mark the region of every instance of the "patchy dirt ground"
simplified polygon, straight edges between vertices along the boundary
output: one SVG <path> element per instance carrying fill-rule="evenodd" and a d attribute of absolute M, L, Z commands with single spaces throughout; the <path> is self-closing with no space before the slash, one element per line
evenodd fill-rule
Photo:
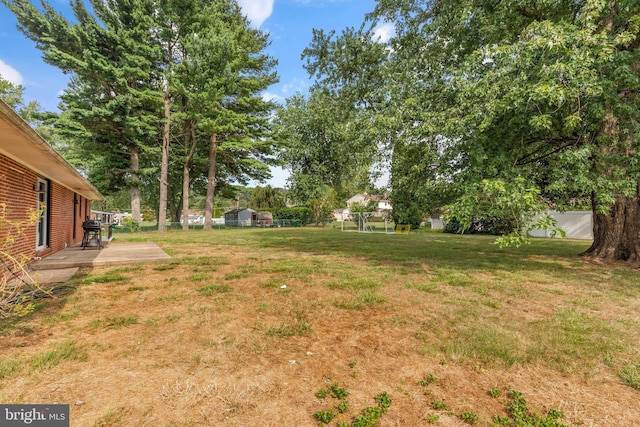
<path fill-rule="evenodd" d="M 496 415 L 507 416 L 508 390 L 521 391 L 531 409 L 540 414 L 552 407 L 565 413 L 560 422 L 574 426 L 637 426 L 640 422 L 640 392 L 622 384 L 614 371 L 598 361 L 585 372 L 575 367 L 562 371 L 534 361 L 504 365 L 455 356 L 441 350 L 447 331 L 440 314 L 455 308 L 464 317 L 464 306 L 450 303 L 458 298 L 469 298 L 462 287 L 419 288 L 422 272 L 368 264 L 365 260 L 296 252 L 267 251 L 257 254 L 254 248 L 238 246 L 223 254 L 203 254 L 201 247 L 184 244 L 176 252 L 174 261 L 116 269 L 106 267 L 97 269 L 65 299 L 52 304 L 3 333 L 0 357 L 6 367 L 10 361 L 23 363 L 0 379 L 0 401 L 4 403 L 70 403 L 72 426 L 318 426 L 315 413 L 337 407 L 338 399 L 316 397 L 316 392 L 336 382 L 348 390 L 349 409 L 330 423 L 349 422 L 366 407 L 375 406 L 374 396 L 386 390 L 393 402 L 381 419 L 380 426 L 467 425 L 459 416 L 467 411 L 478 415 L 477 425 L 489 426 Z M 562 284 L 550 284 L 528 297 L 507 296 L 501 302 L 510 321 L 527 322 L 549 315 L 566 297 L 567 291 L 552 298 L 545 288 L 559 289 Z M 55 363 L 37 365 L 38 356 L 60 348 L 62 342 L 73 348 L 73 354 Z M 434 409 L 433 401 L 446 402 L 447 408 Z M 354 272 L 357 267 L 369 271 L 364 275 Z M 475 277 L 478 282 L 492 277 Z"/>

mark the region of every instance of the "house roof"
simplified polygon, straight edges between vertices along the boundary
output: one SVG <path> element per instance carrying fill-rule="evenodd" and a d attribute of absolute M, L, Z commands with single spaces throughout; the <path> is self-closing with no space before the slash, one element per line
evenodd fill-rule
<path fill-rule="evenodd" d="M 14 111 L 4 102 L 0 99 L 0 153 L 10 158 L 18 163 L 59 184 L 77 193 L 90 200 L 103 200 L 101 193 L 54 149 Z"/>
<path fill-rule="evenodd" d="M 225 212 L 225 215 L 233 213 L 238 213 L 246 210 L 247 211 L 253 212 L 255 213 L 256 211 L 252 209 L 248 208 L 239 208 L 237 209 L 233 209 L 229 211 Z"/>

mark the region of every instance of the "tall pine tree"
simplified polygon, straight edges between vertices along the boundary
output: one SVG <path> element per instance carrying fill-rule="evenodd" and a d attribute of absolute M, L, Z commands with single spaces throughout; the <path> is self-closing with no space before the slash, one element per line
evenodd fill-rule
<path fill-rule="evenodd" d="M 188 28 L 178 39 L 181 60 L 174 65 L 168 79 L 177 121 L 176 128 L 181 128 L 184 145 L 183 182 L 183 212 L 188 209 L 189 169 L 194 157 L 203 151 L 196 148 L 206 148 L 208 166 L 205 217 L 205 229 L 211 229 L 215 190 L 219 180 L 225 184 L 234 181 L 247 184 L 248 179 L 262 179 L 270 175 L 266 162 L 271 154 L 271 142 L 267 139 L 269 128 L 268 117 L 274 106 L 262 98 L 262 92 L 278 80 L 274 70 L 276 62 L 263 52 L 269 43 L 267 35 L 251 27 L 235 1 L 221 0 L 199 4 Z"/>
<path fill-rule="evenodd" d="M 62 97 L 61 115 L 55 126 L 68 138 L 72 138 L 96 167 L 89 174 L 104 192 L 124 187 L 130 189 L 133 220 L 140 221 L 140 156 L 147 153 L 157 137 L 159 99 L 155 76 L 159 55 L 153 32 L 155 7 L 153 2 L 145 0 L 91 0 L 92 14 L 88 11 L 83 1 L 78 0 L 71 3 L 76 23 L 69 22 L 49 4 L 42 2 L 42 11 L 26 0 L 1 0 L 17 17 L 19 28 L 43 53 L 44 61 L 72 75 L 72 81 Z"/>

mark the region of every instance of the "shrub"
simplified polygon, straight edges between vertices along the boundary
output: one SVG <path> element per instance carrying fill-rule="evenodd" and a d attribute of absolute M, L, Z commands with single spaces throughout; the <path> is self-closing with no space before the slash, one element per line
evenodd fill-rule
<path fill-rule="evenodd" d="M 311 223 L 313 218 L 313 214 L 311 209 L 307 207 L 296 207 L 290 208 L 286 207 L 284 208 L 276 208 L 271 210 L 272 215 L 274 220 L 283 220 L 285 219 L 299 222 L 301 225 L 305 225 Z"/>
<path fill-rule="evenodd" d="M 31 313 L 35 308 L 35 302 L 38 298 L 47 296 L 49 294 L 38 286 L 28 274 L 26 268 L 29 257 L 26 253 L 16 253 L 13 245 L 25 238 L 25 231 L 36 223 L 41 213 L 33 210 L 22 220 L 13 220 L 5 203 L 0 203 L 0 318 L 6 318 L 16 316 L 21 316 Z"/>
<path fill-rule="evenodd" d="M 471 234 L 504 235 L 514 232 L 515 224 L 508 220 L 496 217 L 474 217 L 471 226 L 467 228 L 463 228 L 459 221 L 455 217 L 445 222 L 444 229 L 444 233 Z"/>

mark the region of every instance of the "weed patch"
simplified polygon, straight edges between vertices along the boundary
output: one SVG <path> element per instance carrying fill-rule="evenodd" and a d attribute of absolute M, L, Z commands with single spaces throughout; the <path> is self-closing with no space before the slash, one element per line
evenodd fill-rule
<path fill-rule="evenodd" d="M 334 307 L 350 310 L 362 310 L 368 307 L 386 302 L 386 298 L 382 295 L 376 293 L 374 292 L 367 291 L 358 293 L 355 297 L 338 299 L 334 300 L 333 303 Z"/>
<path fill-rule="evenodd" d="M 190 275 L 188 279 L 189 281 L 194 282 L 200 282 L 204 281 L 209 280 L 212 278 L 211 274 L 205 273 L 195 273 L 191 275 Z"/>
<path fill-rule="evenodd" d="M 334 382 L 326 388 L 316 391 L 315 396 L 324 399 L 330 397 L 339 400 L 334 408 L 315 412 L 313 417 L 323 425 L 329 423 L 341 414 L 345 414 L 350 410 L 350 405 L 347 399 L 350 393 L 347 389 Z M 373 427 L 378 425 L 381 418 L 391 405 L 392 401 L 391 398 L 387 392 L 381 392 L 373 398 L 377 406 L 368 407 L 364 408 L 360 413 L 354 414 L 350 423 L 344 420 L 338 422 L 338 427 Z"/>
<path fill-rule="evenodd" d="M 640 363 L 629 363 L 620 370 L 618 375 L 622 380 L 623 384 L 631 387 L 637 390 L 640 390 Z"/>
<path fill-rule="evenodd" d="M 428 283 L 408 283 L 404 286 L 409 289 L 415 289 L 421 292 L 424 292 L 430 294 L 436 294 L 447 295 L 448 293 L 442 289 L 438 283 L 426 282 Z"/>
<path fill-rule="evenodd" d="M 88 325 L 92 328 L 96 328 L 100 327 L 107 328 L 115 328 L 124 327 L 138 323 L 138 316 L 128 316 L 124 317 L 120 316 L 115 316 L 117 317 L 113 317 L 102 319 L 95 319 Z"/>
<path fill-rule="evenodd" d="M 479 421 L 479 416 L 473 412 L 469 411 L 467 411 L 460 414 L 460 419 L 464 421 L 464 422 L 468 424 L 473 425 L 477 424 Z"/>
<path fill-rule="evenodd" d="M 15 375 L 20 372 L 25 365 L 25 361 L 22 359 L 5 359 L 0 361 L 0 379 L 11 378 Z"/>
<path fill-rule="evenodd" d="M 514 423 L 514 427 L 568 427 L 558 421 L 559 419 L 565 417 L 563 413 L 557 410 L 553 409 L 548 410 L 545 416 L 529 411 L 526 401 L 521 392 L 515 391 L 510 391 L 507 396 L 511 400 L 508 406 L 508 410 Z"/>
<path fill-rule="evenodd" d="M 0 380 L 11 378 L 19 374 L 26 368 L 32 371 L 39 371 L 51 369 L 64 361 L 72 361 L 83 362 L 88 359 L 88 353 L 73 341 L 67 340 L 53 345 L 51 350 L 34 355 L 30 358 L 6 359 L 0 361 Z"/>
<path fill-rule="evenodd" d="M 312 331 L 311 323 L 308 318 L 303 316 L 299 316 L 295 324 L 291 324 L 284 322 L 276 327 L 271 327 L 267 330 L 266 334 L 271 337 L 276 336 L 282 337 L 299 336 L 304 336 L 310 334 Z"/>
<path fill-rule="evenodd" d="M 198 290 L 198 294 L 206 296 L 210 296 L 215 294 L 224 293 L 230 292 L 232 289 L 229 285 L 223 284 L 222 285 L 216 284 L 212 284 L 206 286 L 199 289 Z"/>
<path fill-rule="evenodd" d="M 116 268 L 109 271 L 110 274 L 116 274 L 123 273 L 136 272 L 144 270 L 144 267 L 141 265 L 132 265 L 130 266 L 125 266 Z"/>
<path fill-rule="evenodd" d="M 131 286 L 126 290 L 132 292 L 138 291 L 142 291 L 150 289 L 148 286 Z"/>
<path fill-rule="evenodd" d="M 285 280 L 281 278 L 272 278 L 260 284 L 260 286 L 264 288 L 269 288 L 273 289 L 280 288 L 285 282 Z"/>
<path fill-rule="evenodd" d="M 158 271 L 166 271 L 173 270 L 180 264 L 174 264 L 170 263 L 168 264 L 161 264 L 154 267 L 153 270 Z"/>
<path fill-rule="evenodd" d="M 463 360 L 471 358 L 477 359 L 486 364 L 499 364 L 509 367 L 525 360 L 523 345 L 519 340 L 516 334 L 494 325 L 488 324 L 468 327 L 458 333 L 458 338 L 448 342 L 443 347 L 445 353 L 453 358 Z"/>
<path fill-rule="evenodd" d="M 93 427 L 110 427 L 114 426 L 121 425 L 124 416 L 127 414 L 128 410 L 124 407 L 118 407 L 110 409 L 96 421 L 93 425 Z"/>
<path fill-rule="evenodd" d="M 82 281 L 83 284 L 89 284 L 122 282 L 126 282 L 131 280 L 131 278 L 117 272 L 107 272 L 107 273 L 95 275 L 87 275 Z"/>
<path fill-rule="evenodd" d="M 42 322 L 45 324 L 56 324 L 62 322 L 66 322 L 74 319 L 78 317 L 80 313 L 77 310 L 72 312 L 61 312 L 55 315 L 43 318 Z"/>
<path fill-rule="evenodd" d="M 417 384 L 423 386 L 423 387 L 427 387 L 432 384 L 436 382 L 437 379 L 436 378 L 433 374 L 428 374 L 426 377 L 418 381 Z"/>
<path fill-rule="evenodd" d="M 224 257 L 206 256 L 208 257 L 185 257 L 174 260 L 171 264 L 178 265 L 186 265 L 207 266 L 211 266 L 224 265 L 229 264 L 228 258 Z"/>
<path fill-rule="evenodd" d="M 66 360 L 75 361 L 86 361 L 88 357 L 88 353 L 76 345 L 75 341 L 63 341 L 63 342 L 56 344 L 52 350 L 34 356 L 30 359 L 29 364 L 32 370 L 44 370 L 49 369 L 57 365 Z"/>
<path fill-rule="evenodd" d="M 234 280 L 244 278 L 249 276 L 249 273 L 243 272 L 235 272 L 233 273 L 228 273 L 224 275 L 224 280 Z"/>
<path fill-rule="evenodd" d="M 578 368 L 583 369 L 588 369 L 606 358 L 611 354 L 619 352 L 622 348 L 620 332 L 609 323 L 576 309 L 559 309 L 552 316 L 529 325 L 528 335 L 532 341 L 527 350 L 528 355 L 566 372 L 570 372 Z"/>
<path fill-rule="evenodd" d="M 379 280 L 375 279 L 363 278 L 359 278 L 357 279 L 349 279 L 328 281 L 322 284 L 326 287 L 330 289 L 349 290 L 354 291 L 369 290 L 373 290 L 379 288 L 382 284 Z"/>

